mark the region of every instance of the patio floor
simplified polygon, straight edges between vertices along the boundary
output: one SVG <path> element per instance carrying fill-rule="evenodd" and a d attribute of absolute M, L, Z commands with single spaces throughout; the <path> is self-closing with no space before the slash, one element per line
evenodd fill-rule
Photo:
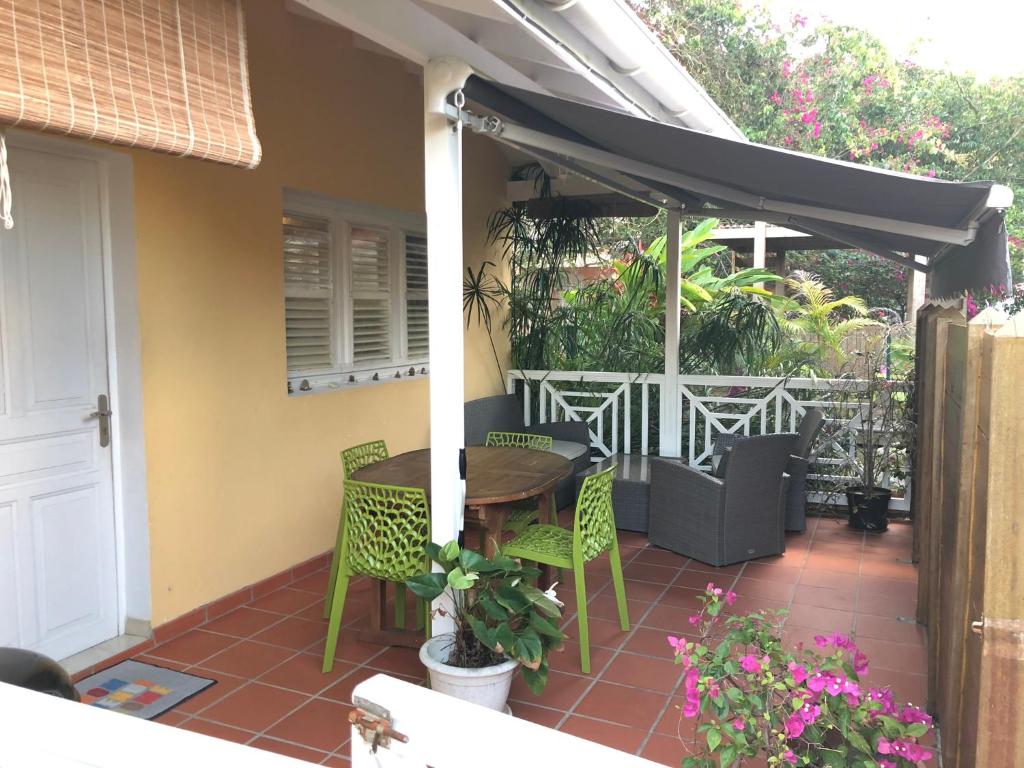
<path fill-rule="evenodd" d="M 915 615 L 916 569 L 910 564 L 911 526 L 894 524 L 886 535 L 861 535 L 834 521 L 811 518 L 806 534 L 789 536 L 784 556 L 718 569 L 649 546 L 642 535 L 620 532 L 632 629 L 624 633 L 618 629 L 606 558 L 588 567 L 593 675 L 582 676 L 575 644 L 553 656 L 550 682 L 542 697 L 533 696 L 517 678 L 510 702 L 515 715 L 663 763 L 679 766 L 692 730 L 678 712 L 681 668 L 673 666 L 665 635 L 682 633 L 697 602 L 692 598 L 709 580 L 738 592 L 737 611 L 788 607 L 787 642 L 810 642 L 815 634 L 827 631 L 850 631 L 871 660 L 870 684 L 892 686 L 899 700 L 924 703 L 926 691 L 925 630 L 903 619 Z M 320 616 L 327 571 L 321 570 L 155 648 L 137 658 L 215 678 L 219 683 L 159 718 L 161 722 L 327 765 L 348 764 L 348 703 L 355 685 L 380 671 L 415 682 L 425 677 L 415 650 L 362 644 L 343 628 L 334 672 L 326 677 L 319 672 L 326 625 Z M 353 586 L 344 624 L 350 630 L 367 621 L 369 582 Z M 566 633 L 574 636 L 575 613 L 567 599 Z M 572 596 L 571 587 L 564 586 L 563 598 Z"/>

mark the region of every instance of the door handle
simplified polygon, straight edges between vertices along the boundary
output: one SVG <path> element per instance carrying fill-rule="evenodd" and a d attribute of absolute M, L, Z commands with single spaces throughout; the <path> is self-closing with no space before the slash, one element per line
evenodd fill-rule
<path fill-rule="evenodd" d="M 97 410 L 89 414 L 90 418 L 95 418 L 99 420 L 99 439 L 101 447 L 107 447 L 110 443 L 110 418 L 113 412 L 109 407 L 109 400 L 107 395 L 102 394 L 97 397 Z"/>
<path fill-rule="evenodd" d="M 985 622 L 984 615 L 978 620 L 972 621 L 970 625 L 971 632 L 982 637 L 984 632 Z"/>

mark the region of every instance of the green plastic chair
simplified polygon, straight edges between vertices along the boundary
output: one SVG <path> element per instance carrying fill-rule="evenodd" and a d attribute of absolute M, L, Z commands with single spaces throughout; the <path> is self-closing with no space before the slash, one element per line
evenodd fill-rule
<path fill-rule="evenodd" d="M 340 454 L 346 481 L 356 471 L 371 464 L 389 459 L 389 454 L 385 441 L 377 440 L 361 444 L 344 450 Z M 339 520 L 334 551 L 332 555 L 331 568 L 324 604 L 323 617 L 328 618 L 333 597 L 345 521 L 344 500 L 339 515 Z M 404 598 L 402 612 L 402 621 L 404 621 Z M 398 600 L 396 596 L 396 615 L 398 608 Z"/>
<path fill-rule="evenodd" d="M 487 435 L 484 446 L 493 447 L 517 447 L 535 450 L 550 451 L 554 440 L 550 436 L 525 433 L 490 431 Z M 540 519 L 540 511 L 535 504 L 528 502 L 516 506 L 509 514 L 505 522 L 504 531 L 519 535 L 530 525 Z M 557 504 L 552 494 L 550 516 L 552 525 L 557 525 Z"/>
<path fill-rule="evenodd" d="M 572 532 L 556 526 L 542 524 L 531 526 L 501 549 L 502 554 L 561 568 L 573 568 L 576 595 L 582 672 L 590 674 L 589 632 L 584 570 L 586 564 L 607 551 L 609 556 L 621 630 L 629 631 L 629 619 L 612 503 L 612 485 L 615 469 L 614 464 L 608 469 L 585 478 L 577 501 Z"/>
<path fill-rule="evenodd" d="M 425 553 L 426 545 L 430 540 L 430 515 L 428 502 L 424 489 L 393 486 L 347 480 L 345 492 L 345 523 L 338 558 L 338 565 L 329 614 L 328 632 L 322 671 L 326 673 L 332 670 L 340 625 L 350 577 L 359 575 L 398 583 L 402 587 L 395 592 L 404 596 L 405 579 L 430 571 L 431 565 Z M 424 602 L 423 618 L 426 632 L 429 633 L 429 603 Z"/>

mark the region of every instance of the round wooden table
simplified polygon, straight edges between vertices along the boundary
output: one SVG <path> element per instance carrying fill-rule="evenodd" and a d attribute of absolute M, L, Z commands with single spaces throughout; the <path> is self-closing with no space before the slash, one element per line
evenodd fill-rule
<path fill-rule="evenodd" d="M 572 474 L 573 464 L 556 453 L 522 448 L 473 446 L 467 448 L 466 523 L 482 529 L 486 537 L 485 552 L 488 557 L 493 557 L 511 502 L 538 497 L 552 505 L 557 484 Z M 430 449 L 424 449 L 401 454 L 353 472 L 352 479 L 367 482 L 422 488 L 430 494 Z"/>

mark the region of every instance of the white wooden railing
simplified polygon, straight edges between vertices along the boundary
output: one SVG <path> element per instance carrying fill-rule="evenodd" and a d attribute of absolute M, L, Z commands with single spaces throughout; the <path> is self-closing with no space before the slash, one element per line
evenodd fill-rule
<path fill-rule="evenodd" d="M 825 426 L 814 449 L 816 459 L 807 478 L 832 483 L 854 474 L 859 467 L 858 446 L 860 426 L 858 399 L 848 394 L 868 383 L 854 380 L 726 376 L 679 376 L 677 396 L 681 418 L 670 441 L 676 447 L 675 455 L 685 457 L 691 466 L 709 470 L 714 442 L 718 434 L 769 434 L 795 431 L 807 407 L 819 407 L 825 412 Z M 576 420 L 588 423 L 593 461 L 619 453 L 649 455 L 658 444 L 651 436 L 662 429 L 661 414 L 666 412 L 661 399 L 664 395 L 664 374 L 576 371 L 509 370 L 506 383 L 508 393 L 522 392 L 525 423 Z M 894 488 L 893 510 L 909 511 L 910 487 L 909 477 Z M 808 499 L 844 503 L 844 499 L 812 489 Z"/>

